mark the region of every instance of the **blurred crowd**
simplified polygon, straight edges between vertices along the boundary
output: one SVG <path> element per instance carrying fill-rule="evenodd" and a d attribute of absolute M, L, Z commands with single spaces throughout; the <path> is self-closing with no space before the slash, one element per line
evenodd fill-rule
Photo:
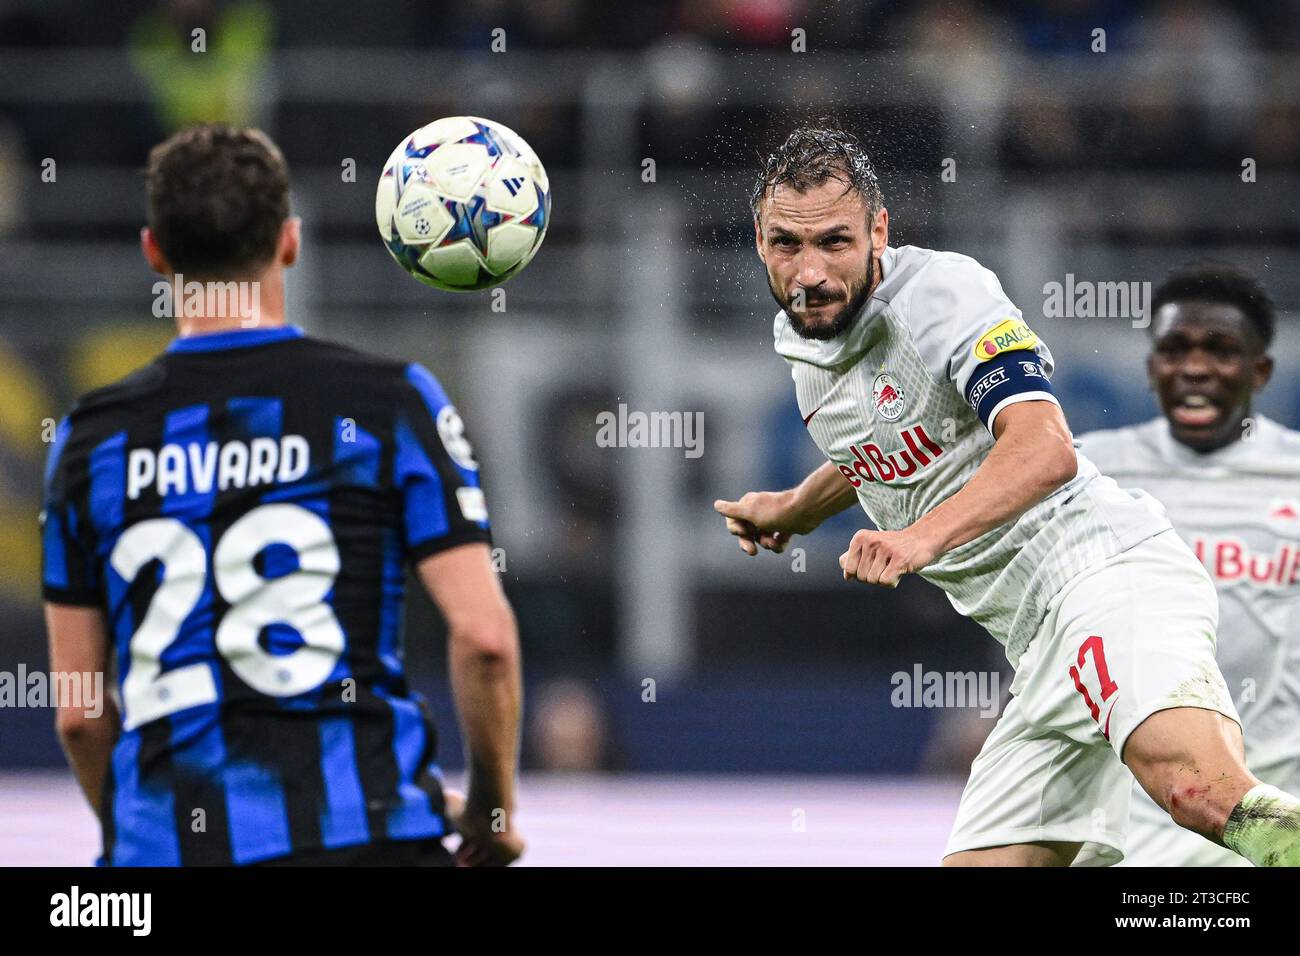
<path fill-rule="evenodd" d="M 903 0 L 646 0 L 633 4 L 613 4 L 596 0 L 457 0 L 435 4 L 416 0 L 388 0 L 383 17 L 375 17 L 362 5 L 335 0 L 284 0 L 266 5 L 275 11 L 277 41 L 290 46 L 399 46 L 477 48 L 488 31 L 501 26 L 523 47 L 557 49 L 640 49 L 672 34 L 693 34 L 718 47 L 763 49 L 787 46 L 791 27 L 807 27 L 820 48 L 890 50 L 918 25 L 947 22 L 953 46 L 970 37 L 996 35 L 1004 42 L 1045 53 L 1080 53 L 1077 36 L 1104 27 L 1120 49 L 1139 45 L 1147 29 L 1172 46 L 1246 44 L 1277 51 L 1300 50 L 1300 36 L 1294 0 L 1260 3 L 1207 0 L 940 0 L 920 4 Z M 125 0 L 97 13 L 80 4 L 84 17 L 63 17 L 72 5 L 62 0 L 8 0 L 3 9 L 8 41 L 67 42 L 83 45 L 113 45 L 139 25 L 129 14 L 143 18 L 157 12 L 179 25 L 210 25 L 233 9 L 251 9 L 247 0 Z"/>
<path fill-rule="evenodd" d="M 498 28 L 507 52 L 644 53 L 657 78 L 658 116 L 649 117 L 647 135 L 666 158 L 689 160 L 690 133 L 738 121 L 707 94 L 724 55 L 789 51 L 797 28 L 809 52 L 902 56 L 883 82 L 922 81 L 948 113 L 979 106 L 992 159 L 1010 169 L 1210 168 L 1233 156 L 1296 168 L 1300 110 L 1294 101 L 1294 73 L 1262 70 L 1256 55 L 1300 52 L 1300 2 L 1232 3 L 1225 0 L 927 0 L 646 0 L 630 5 L 589 0 L 465 0 L 453 3 L 389 0 L 379 18 L 366 5 L 340 0 L 270 4 L 259 0 L 128 0 L 98 8 L 57 0 L 0 2 L 0 49 L 126 49 L 133 76 L 119 81 L 140 86 L 142 103 L 115 107 L 112 123 L 87 124 L 76 110 L 49 111 L 9 101 L 0 102 L 0 163 L 90 149 L 105 162 L 137 162 L 164 133 L 194 120 L 221 118 L 293 130 L 287 146 L 307 157 L 326 133 L 258 92 L 276 52 L 328 48 L 407 48 L 445 56 L 488 49 Z M 1125 89 L 1117 106 L 1108 97 L 1086 108 L 1021 74 L 1021 55 L 1074 59 L 1082 70 L 1096 65 L 1100 30 L 1105 55 L 1136 69 L 1140 81 Z M 575 164 L 579 157 L 565 126 L 574 104 L 558 100 L 535 108 L 522 130 L 552 165 Z M 440 89 L 439 70 L 429 69 L 429 103 L 453 102 L 459 94 Z M 337 137 L 365 119 L 361 110 L 329 124 L 328 134 Z M 862 121 L 889 119 L 889 113 L 864 102 Z M 191 55 L 195 29 L 206 31 L 204 57 Z M 671 123 L 676 135 L 656 135 L 656 119 Z M 941 108 L 937 122 L 960 122 Z"/>

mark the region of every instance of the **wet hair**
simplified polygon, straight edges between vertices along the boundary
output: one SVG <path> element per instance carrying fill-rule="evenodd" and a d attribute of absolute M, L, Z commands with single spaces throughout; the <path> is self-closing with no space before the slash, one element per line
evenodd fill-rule
<path fill-rule="evenodd" d="M 178 132 L 151 150 L 145 175 L 149 228 L 174 271 L 208 277 L 229 277 L 264 267 L 275 255 L 281 228 L 289 213 L 288 167 L 279 149 L 262 131 L 219 124 L 199 124 Z"/>
<path fill-rule="evenodd" d="M 1151 305 L 1151 316 L 1155 315 L 1165 304 L 1192 301 L 1231 305 L 1240 311 L 1254 329 L 1261 344 L 1261 350 L 1267 350 L 1273 340 L 1276 327 L 1275 307 L 1270 297 L 1257 278 L 1245 270 L 1225 262 L 1203 260 L 1180 267 L 1169 273 L 1154 292 Z"/>
<path fill-rule="evenodd" d="M 761 203 L 771 189 L 784 184 L 802 193 L 833 178 L 844 182 L 847 191 L 856 192 L 865 202 L 869 224 L 883 205 L 883 197 L 876 174 L 865 149 L 853 134 L 832 126 L 800 126 L 791 132 L 783 144 L 767 157 L 752 188 L 750 200 L 752 214 L 757 220 Z"/>

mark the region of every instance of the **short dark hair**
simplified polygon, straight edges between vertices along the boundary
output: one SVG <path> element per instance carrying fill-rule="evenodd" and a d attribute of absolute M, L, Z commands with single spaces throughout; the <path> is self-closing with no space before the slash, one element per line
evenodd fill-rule
<path fill-rule="evenodd" d="M 1169 273 L 1154 292 L 1151 305 L 1152 317 L 1165 305 L 1174 302 L 1195 301 L 1227 304 L 1238 308 L 1257 333 L 1263 349 L 1267 349 L 1273 341 L 1276 326 L 1275 307 L 1266 290 L 1253 274 L 1229 263 L 1211 260 L 1202 260 L 1179 267 Z"/>
<path fill-rule="evenodd" d="M 853 134 L 831 125 L 797 126 L 777 150 L 768 156 L 751 191 L 751 212 L 758 219 L 760 205 L 769 191 L 778 185 L 788 185 L 800 193 L 834 178 L 844 182 L 847 190 L 860 194 L 867 208 L 869 222 L 883 205 L 883 197 L 876 174 L 865 149 Z"/>
<path fill-rule="evenodd" d="M 181 130 L 151 150 L 145 175 L 149 225 L 159 247 L 177 272 L 224 278 L 264 266 L 274 257 L 281 228 L 289 213 L 287 165 L 278 147 L 261 130 L 218 124 L 201 124 Z"/>

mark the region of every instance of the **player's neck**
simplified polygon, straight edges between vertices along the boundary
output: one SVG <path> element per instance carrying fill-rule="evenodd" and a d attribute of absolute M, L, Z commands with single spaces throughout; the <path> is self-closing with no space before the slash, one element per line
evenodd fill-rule
<path fill-rule="evenodd" d="M 1258 421 L 1247 411 L 1236 426 L 1225 433 L 1219 440 L 1206 444 L 1199 445 L 1191 444 L 1178 438 L 1171 430 L 1171 436 L 1179 446 L 1198 455 L 1211 455 L 1232 447 L 1241 441 L 1250 439 Z"/>
<path fill-rule="evenodd" d="M 265 329 L 281 327 L 286 324 L 283 314 L 271 316 L 264 313 L 255 319 L 249 319 L 238 316 L 217 316 L 213 317 L 195 316 L 186 316 L 177 320 L 178 332 L 181 338 L 240 330 Z"/>
<path fill-rule="evenodd" d="M 181 338 L 240 330 L 277 328 L 286 325 L 282 271 L 271 269 L 254 278 L 239 280 L 185 281 L 184 286 L 174 290 L 175 314 L 178 333 Z"/>

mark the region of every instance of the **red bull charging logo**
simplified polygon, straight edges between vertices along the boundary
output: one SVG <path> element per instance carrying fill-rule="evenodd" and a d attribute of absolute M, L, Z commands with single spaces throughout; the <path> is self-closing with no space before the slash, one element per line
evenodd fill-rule
<path fill-rule="evenodd" d="M 877 414 L 883 419 L 889 421 L 897 421 L 904 409 L 904 394 L 900 385 L 886 372 L 881 372 L 875 379 L 872 393 L 873 405 Z"/>

